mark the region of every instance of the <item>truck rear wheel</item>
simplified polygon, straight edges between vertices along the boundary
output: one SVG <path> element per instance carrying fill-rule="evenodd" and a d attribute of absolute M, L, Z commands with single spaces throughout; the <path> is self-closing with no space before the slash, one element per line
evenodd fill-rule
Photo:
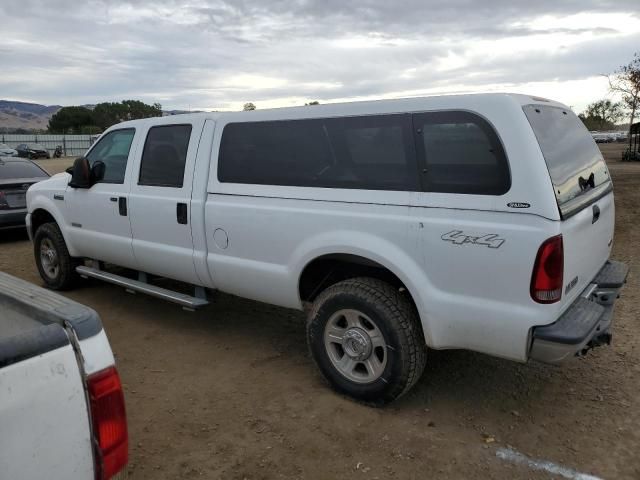
<path fill-rule="evenodd" d="M 320 294 L 315 301 L 307 323 L 307 338 L 312 356 L 321 373 L 336 391 L 367 403 L 381 405 L 392 401 L 407 392 L 420 378 L 426 362 L 426 345 L 415 308 L 409 299 L 395 288 L 380 280 L 365 277 L 345 280 L 330 287 Z"/>
<path fill-rule="evenodd" d="M 45 223 L 38 228 L 34 237 L 34 252 L 36 264 L 40 275 L 47 287 L 56 290 L 64 290 L 72 287 L 78 277 L 75 268 L 80 264 L 79 260 L 70 256 L 65 242 L 61 232 L 57 224 L 53 223 Z"/>

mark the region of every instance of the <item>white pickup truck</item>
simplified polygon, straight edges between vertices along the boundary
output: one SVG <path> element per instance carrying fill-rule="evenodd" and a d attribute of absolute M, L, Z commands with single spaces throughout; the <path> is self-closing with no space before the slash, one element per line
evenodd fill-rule
<path fill-rule="evenodd" d="M 231 113 L 204 113 L 130 121 L 109 128 L 71 170 L 29 188 L 27 221 L 40 274 L 50 288 L 69 288 L 80 276 L 98 278 L 195 308 L 207 304 L 207 291 L 216 290 L 297 310 L 311 305 L 306 332 L 311 353 L 322 374 L 336 390 L 366 402 L 382 404 L 402 395 L 421 377 L 428 349 L 468 349 L 522 362 L 532 359 L 556 363 L 610 340 L 613 303 L 627 276 L 627 266 L 609 259 L 614 233 L 614 201 L 608 169 L 593 139 L 573 112 L 564 105 L 541 98 L 506 93 L 405 99 Z M 154 277 L 166 277 L 194 286 L 193 294 L 177 293 L 154 285 Z"/>
<path fill-rule="evenodd" d="M 106 480 L 121 472 L 127 463 L 128 436 L 123 393 L 111 350 L 99 317 L 93 310 L 22 280 L 0 272 L 0 478 L 28 480 L 84 480 Z"/>

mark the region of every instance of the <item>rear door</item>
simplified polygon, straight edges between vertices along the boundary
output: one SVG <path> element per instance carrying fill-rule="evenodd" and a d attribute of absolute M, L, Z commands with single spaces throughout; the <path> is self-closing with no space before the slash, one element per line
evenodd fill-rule
<path fill-rule="evenodd" d="M 138 268 L 142 271 L 196 284 L 200 283 L 195 270 L 193 255 L 193 243 L 191 227 L 191 200 L 194 168 L 198 145 L 204 121 L 198 121 L 151 126 L 146 133 L 143 150 L 136 163 L 136 174 L 131 187 L 130 200 L 130 215 L 132 227 L 133 249 L 138 264 Z"/>
<path fill-rule="evenodd" d="M 528 105 L 523 108 L 536 136 L 546 163 L 552 183 L 560 214 L 564 251 L 564 281 L 563 304 L 568 304 L 588 285 L 609 257 L 613 238 L 615 212 L 613 199 L 612 184 L 606 164 L 599 149 L 588 131 L 580 120 L 570 109 L 546 105 Z"/>

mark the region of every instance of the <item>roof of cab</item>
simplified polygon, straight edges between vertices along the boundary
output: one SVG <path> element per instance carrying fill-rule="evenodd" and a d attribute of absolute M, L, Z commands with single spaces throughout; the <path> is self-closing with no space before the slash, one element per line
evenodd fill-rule
<path fill-rule="evenodd" d="M 566 105 L 545 98 L 521 94 L 505 93 L 480 93 L 474 94 L 440 95 L 435 96 L 336 103 L 329 103 L 310 106 L 303 106 L 285 107 L 247 111 L 202 112 L 181 114 L 128 121 L 118 124 L 119 129 L 126 126 L 174 124 L 184 122 L 191 122 L 206 119 L 223 119 L 227 121 L 251 121 L 278 120 L 302 118 L 314 118 L 330 116 L 344 116 L 374 114 L 378 113 L 383 114 L 448 109 L 466 109 L 473 110 L 482 106 L 495 108 L 499 104 L 509 103 L 521 106 L 532 104 L 540 104 L 568 108 Z"/>

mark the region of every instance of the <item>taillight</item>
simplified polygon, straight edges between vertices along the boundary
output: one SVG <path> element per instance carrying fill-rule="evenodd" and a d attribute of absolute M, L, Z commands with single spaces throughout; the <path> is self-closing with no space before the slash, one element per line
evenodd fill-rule
<path fill-rule="evenodd" d="M 107 480 L 123 469 L 128 461 L 128 435 L 123 391 L 116 367 L 111 367 L 89 376 L 87 381 L 90 400 L 90 404 L 94 438 L 97 446 L 96 459 L 96 479 Z"/>
<path fill-rule="evenodd" d="M 539 248 L 534 265 L 530 289 L 531 296 L 533 300 L 539 303 L 547 304 L 554 303 L 560 300 L 562 295 L 564 262 L 563 245 L 562 235 L 558 235 L 547 239 Z"/>

